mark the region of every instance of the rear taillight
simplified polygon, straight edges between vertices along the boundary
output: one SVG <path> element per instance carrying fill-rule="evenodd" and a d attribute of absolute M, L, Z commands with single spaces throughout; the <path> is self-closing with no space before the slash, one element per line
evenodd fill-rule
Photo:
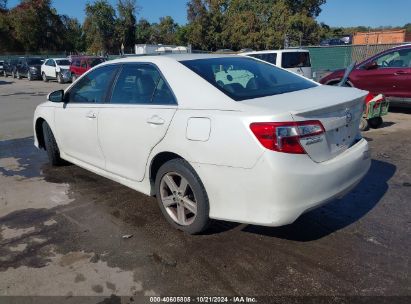
<path fill-rule="evenodd" d="M 279 123 L 275 122 L 260 122 L 251 124 L 250 128 L 261 144 L 266 148 L 274 151 L 297 154 L 304 154 L 306 153 L 300 143 L 300 139 L 303 138 L 321 135 L 325 132 L 324 128 L 320 121 L 304 121 L 300 122 L 283 122 Z"/>

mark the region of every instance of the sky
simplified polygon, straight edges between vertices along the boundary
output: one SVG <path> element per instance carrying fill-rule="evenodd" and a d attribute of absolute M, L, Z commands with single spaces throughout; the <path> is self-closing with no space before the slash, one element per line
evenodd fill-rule
<path fill-rule="evenodd" d="M 411 23 L 411 0 L 327 0 L 326 4 L 322 6 L 322 11 L 317 20 L 331 26 L 341 26 L 345 27 L 362 25 L 371 27 L 386 26 L 402 26 L 407 23 Z M 186 6 L 187 0 L 136 0 L 140 9 L 138 18 L 144 18 L 151 22 L 157 22 L 161 16 L 170 15 L 178 24 L 186 24 Z M 53 4 L 59 13 L 75 17 L 82 21 L 84 20 L 84 5 L 92 0 L 53 0 Z M 9 7 L 15 6 L 20 0 L 8 0 Z M 114 6 L 117 0 L 108 0 Z"/>

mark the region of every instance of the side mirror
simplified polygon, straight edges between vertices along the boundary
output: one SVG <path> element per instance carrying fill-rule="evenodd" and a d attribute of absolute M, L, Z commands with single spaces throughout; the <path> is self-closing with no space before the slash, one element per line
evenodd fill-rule
<path fill-rule="evenodd" d="M 47 99 L 48 100 L 52 102 L 57 102 L 55 103 L 63 102 L 64 98 L 64 90 L 57 90 L 59 91 L 50 92 L 52 93 L 48 94 Z"/>
<path fill-rule="evenodd" d="M 366 70 L 371 70 L 378 69 L 379 66 L 378 65 L 376 61 L 373 61 L 368 63 L 364 66 L 365 71 Z"/>

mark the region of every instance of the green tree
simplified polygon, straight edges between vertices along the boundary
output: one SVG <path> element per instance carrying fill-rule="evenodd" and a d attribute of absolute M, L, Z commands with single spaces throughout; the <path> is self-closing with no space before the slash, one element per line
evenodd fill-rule
<path fill-rule="evenodd" d="M 135 35 L 136 39 L 136 43 L 141 44 L 151 43 L 152 41 L 152 32 L 153 32 L 151 24 L 145 19 L 140 19 L 137 24 L 136 27 L 136 31 Z"/>
<path fill-rule="evenodd" d="M 26 51 L 42 51 L 49 50 L 53 51 L 60 50 L 62 46 L 62 41 L 64 41 L 64 36 L 63 25 L 59 16 L 56 11 L 51 5 L 51 0 L 22 0 L 21 3 L 11 10 L 10 9 L 9 15 L 10 25 L 13 36 L 24 49 Z"/>
<path fill-rule="evenodd" d="M 136 29 L 136 0 L 118 0 L 117 9 L 119 17 L 117 23 L 117 35 L 119 39 L 119 42 L 123 44 L 126 50 L 133 49 L 136 39 L 135 35 Z"/>
<path fill-rule="evenodd" d="M 96 0 L 93 4 L 87 3 L 85 8 L 86 16 L 83 26 L 88 52 L 107 54 L 108 52 L 113 50 L 114 43 L 113 38 L 115 34 L 116 24 L 115 25 L 116 17 L 116 13 L 113 7 L 105 0 Z"/>
<path fill-rule="evenodd" d="M 154 43 L 167 44 L 173 44 L 175 43 L 175 39 L 178 26 L 177 23 L 175 23 L 173 18 L 169 16 L 165 16 L 160 18 L 160 22 L 157 24 L 152 24 L 152 39 Z"/>
<path fill-rule="evenodd" d="M 61 19 L 63 23 L 65 34 L 64 36 L 65 38 L 64 46 L 66 51 L 77 53 L 85 51 L 86 47 L 85 38 L 83 34 L 82 26 L 76 18 L 71 18 L 65 15 L 61 15 Z"/>

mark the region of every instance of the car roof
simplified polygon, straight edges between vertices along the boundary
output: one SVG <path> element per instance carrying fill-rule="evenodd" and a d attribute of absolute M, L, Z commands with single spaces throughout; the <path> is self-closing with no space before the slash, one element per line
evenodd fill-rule
<path fill-rule="evenodd" d="M 269 50 L 257 51 L 247 52 L 241 53 L 241 55 L 258 54 L 264 54 L 277 53 L 281 53 L 298 52 L 309 52 L 309 50 L 301 49 L 286 49 L 282 50 Z"/>
<path fill-rule="evenodd" d="M 227 54 L 193 54 L 187 53 L 189 54 L 175 54 L 153 55 L 142 55 L 132 56 L 111 60 L 104 63 L 105 64 L 121 63 L 134 62 L 154 62 L 152 63 L 161 62 L 174 61 L 179 62 L 188 60 L 209 59 L 216 58 L 233 57 L 237 58 L 237 55 Z"/>

